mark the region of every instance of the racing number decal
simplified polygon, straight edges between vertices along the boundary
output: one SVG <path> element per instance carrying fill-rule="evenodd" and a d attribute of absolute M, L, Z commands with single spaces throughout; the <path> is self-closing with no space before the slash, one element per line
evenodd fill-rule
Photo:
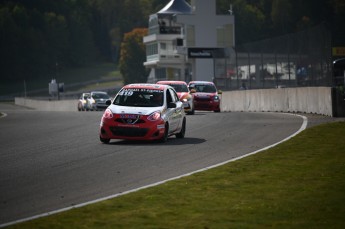
<path fill-rule="evenodd" d="M 120 95 L 123 96 L 121 95 L 128 96 L 132 96 L 134 92 L 133 91 L 132 89 L 126 89 L 122 90 L 120 93 L 119 91 L 119 95 Z"/>

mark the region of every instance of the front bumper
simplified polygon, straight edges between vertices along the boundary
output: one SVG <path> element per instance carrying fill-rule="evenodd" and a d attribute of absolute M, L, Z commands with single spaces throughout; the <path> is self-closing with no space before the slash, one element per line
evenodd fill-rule
<path fill-rule="evenodd" d="M 104 110 L 109 106 L 104 103 L 94 103 L 96 104 L 92 104 L 91 109 L 94 110 Z"/>
<path fill-rule="evenodd" d="M 212 111 L 216 111 L 220 110 L 220 101 L 202 101 L 194 100 L 194 109 L 197 110 Z"/>
<path fill-rule="evenodd" d="M 103 117 L 100 126 L 100 137 L 106 139 L 116 139 L 139 140 L 156 140 L 160 139 L 164 136 L 165 130 L 164 120 L 152 121 L 147 120 L 143 119 L 139 119 L 135 124 L 127 123 L 127 121 L 115 116 L 114 118 L 110 119 L 104 119 Z"/>
<path fill-rule="evenodd" d="M 186 112 L 190 112 L 193 111 L 193 105 L 191 103 L 187 102 L 183 102 L 184 111 Z"/>

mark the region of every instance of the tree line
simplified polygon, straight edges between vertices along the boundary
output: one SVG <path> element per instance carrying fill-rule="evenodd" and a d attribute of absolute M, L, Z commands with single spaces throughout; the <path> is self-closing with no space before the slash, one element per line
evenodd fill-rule
<path fill-rule="evenodd" d="M 165 6 L 171 0 L 33 0 L 0 0 L 0 81 L 29 79 L 55 73 L 59 68 L 68 68 L 81 67 L 96 61 L 111 61 L 117 65 L 121 60 L 130 65 L 126 58 L 138 64 L 138 58 L 133 58 L 130 50 L 134 51 L 136 47 L 141 49 L 140 54 L 145 58 L 144 46 L 135 42 L 141 42 L 140 36 L 146 35 L 141 29 L 147 28 L 149 15 L 157 12 Z M 306 29 L 322 22 L 327 22 L 334 36 L 334 42 L 343 45 L 345 36 L 342 24 L 345 20 L 345 5 L 343 0 L 302 0 L 216 0 L 218 14 L 228 14 L 231 5 L 235 16 L 236 44 L 241 44 Z M 121 69 L 130 71 L 134 69 L 120 64 Z M 132 32 L 136 34 L 134 39 L 130 39 Z M 126 40 L 130 41 L 129 45 L 122 43 Z"/>

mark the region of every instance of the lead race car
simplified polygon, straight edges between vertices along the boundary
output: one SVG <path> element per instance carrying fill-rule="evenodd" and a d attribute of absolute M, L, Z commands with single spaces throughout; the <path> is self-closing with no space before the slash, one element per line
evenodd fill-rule
<path fill-rule="evenodd" d="M 169 136 L 174 135 L 178 138 L 184 138 L 186 127 L 186 119 L 183 104 L 179 99 L 175 91 L 172 87 L 167 85 L 147 84 L 130 84 L 123 87 L 117 94 L 112 102 L 108 102 L 109 107 L 105 110 L 100 123 L 100 128 L 99 135 L 101 143 L 109 143 L 111 139 L 144 140 L 158 140 L 162 142 L 166 142 Z"/>

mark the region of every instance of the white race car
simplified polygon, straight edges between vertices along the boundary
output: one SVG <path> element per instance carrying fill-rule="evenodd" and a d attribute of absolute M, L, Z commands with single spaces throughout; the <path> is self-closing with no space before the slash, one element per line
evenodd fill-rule
<path fill-rule="evenodd" d="M 105 111 L 101 120 L 99 133 L 101 142 L 105 143 L 109 143 L 111 139 L 144 140 L 158 140 L 162 142 L 166 142 L 169 136 L 174 135 L 178 138 L 184 138 L 186 127 L 186 119 L 183 104 L 179 99 L 175 91 L 171 86 L 154 84 L 131 84 L 123 87 L 118 93 L 112 102 L 108 102 L 109 107 Z"/>

